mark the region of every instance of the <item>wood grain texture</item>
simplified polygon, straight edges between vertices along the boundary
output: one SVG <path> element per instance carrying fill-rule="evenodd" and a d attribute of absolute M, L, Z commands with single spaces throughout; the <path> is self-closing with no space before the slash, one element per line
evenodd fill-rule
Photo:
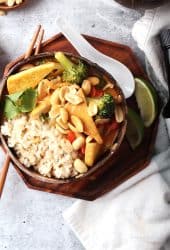
<path fill-rule="evenodd" d="M 6 158 L 3 166 L 0 172 L 0 198 L 1 198 L 5 182 L 7 174 L 9 167 L 10 162 L 10 158 L 8 154 L 6 154 Z"/>
<path fill-rule="evenodd" d="M 35 180 L 34 178 L 24 173 L 15 166 L 17 171 L 28 187 L 37 190 L 74 197 L 87 200 L 93 200 L 110 191 L 143 169 L 149 164 L 153 149 L 157 131 L 158 117 L 150 128 L 145 129 L 145 136 L 141 145 L 134 151 L 132 151 L 125 138 L 121 145 L 118 152 L 113 155 L 112 159 L 107 162 L 106 163 L 104 168 L 99 169 L 85 179 L 70 183 L 59 184 L 49 183 Z M 148 79 L 138 62 L 135 56 L 129 47 L 89 36 L 85 36 L 88 41 L 97 49 L 103 53 L 120 61 L 130 68 L 130 69 L 136 77 L 142 77 Z M 60 33 L 44 43 L 43 44 L 41 52 L 51 52 L 59 50 L 72 53 L 77 54 L 76 50 L 69 43 Z M 137 105 L 133 96 L 128 101 L 128 105 L 137 111 Z"/>

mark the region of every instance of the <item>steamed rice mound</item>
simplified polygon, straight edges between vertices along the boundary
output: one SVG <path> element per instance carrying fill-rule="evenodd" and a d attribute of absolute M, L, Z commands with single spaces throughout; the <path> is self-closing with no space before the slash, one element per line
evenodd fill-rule
<path fill-rule="evenodd" d="M 1 126 L 1 131 L 3 135 L 7 136 L 7 142 L 9 146 L 14 149 L 21 163 L 25 165 L 28 168 L 32 167 L 43 176 L 59 178 L 63 179 L 75 176 L 77 173 L 73 166 L 73 162 L 77 155 L 72 146 L 70 142 L 66 139 L 53 127 L 48 124 L 48 122 L 45 122 L 39 119 L 35 120 L 30 119 L 27 115 L 22 115 L 12 120 L 9 120 L 4 122 L 3 126 Z"/>

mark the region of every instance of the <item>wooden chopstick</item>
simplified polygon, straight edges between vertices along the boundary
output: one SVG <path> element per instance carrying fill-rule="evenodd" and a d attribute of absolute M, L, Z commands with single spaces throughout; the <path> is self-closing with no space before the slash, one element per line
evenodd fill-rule
<path fill-rule="evenodd" d="M 37 28 L 36 32 L 35 32 L 26 52 L 24 55 L 22 55 L 15 60 L 10 63 L 5 67 L 4 76 L 6 76 L 11 68 L 17 63 L 21 61 L 21 60 L 25 58 L 25 59 L 29 57 L 31 55 L 34 48 L 35 44 L 38 38 L 37 46 L 36 46 L 34 55 L 40 54 L 39 53 L 43 39 L 44 35 L 44 30 L 41 26 L 40 24 Z"/>
<path fill-rule="evenodd" d="M 32 53 L 34 49 L 34 47 L 36 43 L 37 41 L 37 47 L 36 48 L 34 52 L 35 56 L 36 55 L 39 53 L 40 49 L 44 34 L 44 29 L 41 28 L 41 25 L 39 25 L 36 30 L 26 52 L 25 55 L 20 57 L 14 61 L 8 64 L 5 70 L 5 71 L 4 75 L 6 76 L 8 72 L 11 68 L 13 66 L 21 60 L 25 58 L 25 59 L 29 57 Z M 0 198 L 1 198 L 5 182 L 7 174 L 9 167 L 10 161 L 10 157 L 8 153 L 6 154 L 6 158 L 0 173 Z M 38 39 L 38 43 L 37 40 Z M 38 38 L 39 37 L 39 40 Z"/>
<path fill-rule="evenodd" d="M 33 49 L 38 37 L 39 33 L 40 33 L 41 25 L 38 25 L 37 29 L 33 36 L 29 46 L 28 47 L 28 48 L 25 54 L 25 58 L 24 56 L 25 59 L 29 57 L 32 53 Z"/>
<path fill-rule="evenodd" d="M 10 161 L 10 157 L 7 153 L 6 159 L 3 166 L 1 171 L 0 174 L 0 199 L 3 191 L 3 190 L 7 174 L 9 167 Z"/>
<path fill-rule="evenodd" d="M 38 55 L 40 50 L 41 45 L 43 40 L 44 34 L 44 29 L 42 28 L 41 27 L 40 31 L 37 44 L 34 55 Z"/>

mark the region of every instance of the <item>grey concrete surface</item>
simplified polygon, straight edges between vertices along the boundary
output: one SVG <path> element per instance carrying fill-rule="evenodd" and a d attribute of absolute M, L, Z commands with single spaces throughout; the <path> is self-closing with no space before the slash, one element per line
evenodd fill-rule
<path fill-rule="evenodd" d="M 56 17 L 63 16 L 81 32 L 87 34 L 106 39 L 123 43 L 129 45 L 137 54 L 142 64 L 144 63 L 143 56 L 141 52 L 137 49 L 136 45 L 131 36 L 131 30 L 134 23 L 141 16 L 141 12 L 134 11 L 123 8 L 118 5 L 111 0 L 28 0 L 28 4 L 25 8 L 9 13 L 5 16 L 0 16 L 0 76 L 1 78 L 5 64 L 19 55 L 24 52 L 35 29 L 37 24 L 41 23 L 45 29 L 45 37 L 47 38 L 59 32 L 56 26 L 55 21 Z M 75 200 L 73 199 L 28 189 L 14 170 L 11 165 L 4 190 L 3 196 L 0 202 L 0 250 L 69 250 L 82 250 L 83 248 L 81 244 L 71 230 L 65 223 L 62 217 L 62 212 L 72 204 Z M 0 157 L 0 166 L 2 166 L 4 158 L 2 151 Z"/>

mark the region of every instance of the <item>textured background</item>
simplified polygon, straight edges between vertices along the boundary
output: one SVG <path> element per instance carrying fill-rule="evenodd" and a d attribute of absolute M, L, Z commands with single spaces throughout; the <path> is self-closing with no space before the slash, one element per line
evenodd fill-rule
<path fill-rule="evenodd" d="M 59 32 L 56 26 L 55 21 L 56 17 L 63 16 L 81 32 L 87 34 L 106 39 L 123 43 L 128 45 L 136 52 L 142 64 L 144 62 L 142 53 L 138 51 L 136 45 L 131 36 L 131 30 L 134 23 L 141 16 L 141 12 L 134 11 L 123 8 L 116 4 L 111 0 L 35 0 L 29 0 L 29 4 L 24 8 L 17 11 L 11 12 L 6 16 L 0 16 L 0 76 L 1 78 L 5 64 L 25 51 L 37 24 L 41 23 L 45 29 L 47 38 Z M 46 193 L 31 190 L 27 189 L 25 185 L 11 166 L 8 175 L 2 199 L 0 202 L 0 250 L 6 249 L 11 250 L 82 250 L 83 248 L 72 232 L 65 223 L 62 217 L 62 212 L 74 202 L 74 199 L 64 197 Z M 0 157 L 0 166 L 2 166 L 4 157 L 2 151 Z"/>

